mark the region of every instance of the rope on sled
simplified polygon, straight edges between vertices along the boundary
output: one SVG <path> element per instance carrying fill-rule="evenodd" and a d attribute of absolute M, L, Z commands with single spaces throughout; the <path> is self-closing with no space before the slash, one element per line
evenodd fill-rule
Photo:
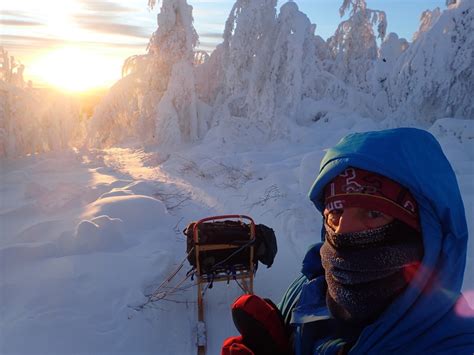
<path fill-rule="evenodd" d="M 185 290 L 196 285 L 196 283 L 193 284 L 184 288 L 180 287 L 189 279 L 193 280 L 196 273 L 195 267 L 189 270 L 183 278 L 175 285 L 167 289 L 172 281 L 183 267 L 188 258 L 194 251 L 194 247 L 192 247 L 181 262 L 174 271 L 170 273 L 168 277 L 158 286 L 154 292 L 147 296 L 149 300 L 142 306 L 161 300 L 165 300 L 168 296 L 180 291 Z M 254 239 L 244 244 L 237 249 L 224 259 L 213 265 L 211 269 L 211 273 L 216 271 L 220 266 L 224 264 L 236 255 L 255 243 Z M 210 276 L 209 281 L 203 291 L 203 295 L 207 290 L 208 288 L 212 288 L 214 278 Z M 241 284 L 233 276 L 233 278 L 241 289 L 245 291 Z"/>
<path fill-rule="evenodd" d="M 184 288 L 184 289 L 179 287 L 187 280 L 191 278 L 191 280 L 196 272 L 194 268 L 187 272 L 184 278 L 179 281 L 176 285 L 168 289 L 166 289 L 171 282 L 183 267 L 189 255 L 194 251 L 194 246 L 187 254 L 183 260 L 174 271 L 170 273 L 170 274 L 157 288 L 154 292 L 149 295 L 146 304 L 158 301 L 165 298 L 169 295 L 175 293 L 175 292 L 184 290 L 190 287 L 194 286 L 194 284 L 188 287 Z"/>
<path fill-rule="evenodd" d="M 216 263 L 212 266 L 211 271 L 215 270 L 221 265 L 225 263 L 232 258 L 232 257 L 241 252 L 248 247 L 255 243 L 255 240 L 250 240 L 250 241 L 246 243 L 241 246 L 228 256 L 224 259 Z"/>

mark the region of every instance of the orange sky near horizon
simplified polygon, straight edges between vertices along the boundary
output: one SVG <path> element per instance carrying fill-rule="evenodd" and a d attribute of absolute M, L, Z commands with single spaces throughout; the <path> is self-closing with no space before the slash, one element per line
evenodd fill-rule
<path fill-rule="evenodd" d="M 120 79 L 123 62 L 131 55 L 144 54 L 150 37 L 157 26 L 156 19 L 160 4 L 153 9 L 148 8 L 146 0 L 113 1 L 109 0 L 18 0 L 2 3 L 0 22 L 0 43 L 17 62 L 25 65 L 24 77 L 26 81 L 32 80 L 34 87 L 52 87 L 68 92 L 82 92 L 98 88 L 107 88 Z M 219 32 L 223 32 L 223 24 L 230 10 L 226 7 L 221 13 L 214 10 L 213 15 L 223 19 L 221 24 L 210 24 L 202 26 L 205 32 L 201 37 L 201 48 L 211 51 L 220 40 Z M 206 15 L 206 6 L 198 11 L 194 11 L 195 18 Z"/>
<path fill-rule="evenodd" d="M 133 55 L 146 53 L 146 47 L 151 35 L 157 26 L 156 17 L 161 6 L 158 0 L 154 9 L 149 9 L 146 0 L 17 0 L 2 2 L 0 15 L 0 43 L 16 60 L 25 65 L 24 80 L 32 80 L 35 87 L 48 86 L 71 92 L 81 92 L 97 88 L 107 88 L 120 79 L 122 65 L 126 58 Z M 200 37 L 199 49 L 211 52 L 222 40 L 224 25 L 235 0 L 186 0 L 193 8 L 194 25 Z M 412 35 L 417 29 L 421 12 L 427 8 L 432 9 L 437 6 L 444 8 L 445 0 L 424 0 L 419 2 L 392 0 L 366 0 L 369 7 L 386 11 L 390 30 L 410 40 Z M 326 39 L 333 34 L 341 20 L 338 9 L 343 0 L 295 0 L 300 9 L 317 25 L 316 34 Z M 287 0 L 278 0 L 278 8 Z"/>

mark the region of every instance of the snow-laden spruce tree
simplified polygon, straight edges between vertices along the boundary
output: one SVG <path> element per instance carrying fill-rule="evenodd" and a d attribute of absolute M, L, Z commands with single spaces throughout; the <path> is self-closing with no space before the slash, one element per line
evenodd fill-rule
<path fill-rule="evenodd" d="M 340 23 L 334 35 L 327 40 L 334 59 L 334 64 L 330 70 L 335 75 L 359 90 L 369 92 L 371 88 L 370 81 L 367 77 L 367 72 L 372 68 L 377 56 L 377 47 L 376 38 L 373 28 L 377 26 L 378 37 L 382 39 L 385 37 L 387 24 L 385 12 L 377 10 L 368 9 L 365 0 L 344 0 L 340 10 L 341 18 L 348 11 L 350 18 Z"/>
<path fill-rule="evenodd" d="M 455 2 L 451 2 L 449 8 L 441 12 L 437 10 L 423 13 L 419 30 L 416 35 L 414 41 L 398 59 L 393 68 L 388 78 L 388 95 L 390 107 L 398 121 L 412 120 L 421 121 L 429 124 L 442 117 L 456 117 L 474 119 L 474 101 L 471 96 L 474 91 L 474 2 L 470 0 L 459 0 Z"/>
<path fill-rule="evenodd" d="M 249 113 L 246 99 L 251 81 L 256 74 L 254 68 L 255 62 L 272 33 L 276 20 L 276 6 L 277 0 L 237 0 L 234 5 L 226 22 L 223 35 L 224 39 L 221 50 L 223 74 L 222 91 L 215 103 L 229 111 L 226 113 L 219 110 L 216 116 L 218 122 L 222 116 L 243 117 L 248 117 Z"/>
<path fill-rule="evenodd" d="M 318 70 L 315 38 L 314 34 L 315 28 L 306 15 L 299 11 L 297 4 L 293 2 L 288 2 L 281 7 L 276 23 L 267 35 L 265 43 L 260 46 L 260 50 L 255 58 L 249 82 L 248 94 L 246 101 L 255 119 L 263 130 L 267 132 L 267 138 L 282 136 L 287 128 L 286 123 L 297 121 L 300 105 L 306 90 L 314 84 L 313 78 L 318 74 Z"/>
<path fill-rule="evenodd" d="M 349 105 L 357 111 L 365 114 L 371 110 L 369 94 L 358 92 L 328 70 L 334 68 L 334 61 L 328 45 L 322 38 L 314 34 L 316 26 L 312 24 L 306 15 L 299 11 L 297 4 L 291 1 L 282 5 L 278 17 L 274 17 L 276 1 L 237 0 L 227 21 L 223 43 L 219 45 L 204 66 L 207 72 L 211 63 L 215 71 L 203 97 L 207 97 L 214 110 L 213 126 L 219 128 L 211 130 L 211 136 L 234 135 L 240 134 L 246 139 L 254 138 L 259 141 L 287 136 L 293 123 L 308 124 L 321 118 L 328 107 Z"/>
<path fill-rule="evenodd" d="M 207 138 L 212 141 L 218 140 L 227 142 L 231 140 L 237 144 L 261 142 L 263 136 L 267 133 L 258 124 L 257 113 L 250 108 L 248 99 L 252 84 L 257 78 L 261 78 L 262 73 L 257 67 L 257 63 L 262 55 L 266 55 L 276 22 L 276 6 L 277 0 L 237 0 L 234 5 L 226 22 L 223 36 L 224 42 L 219 45 L 202 68 L 197 67 L 199 96 L 212 106 L 211 115 L 210 130 L 207 134 Z M 212 73 L 207 84 L 202 84 L 205 72 Z"/>
<path fill-rule="evenodd" d="M 161 73 L 161 77 L 168 78 L 168 84 L 165 92 L 158 105 L 156 113 L 155 140 L 158 144 L 165 144 L 170 145 L 195 141 L 208 129 L 204 118 L 200 121 L 198 115 L 198 107 L 193 66 L 194 62 L 194 50 L 198 40 L 198 36 L 193 26 L 192 7 L 188 5 L 186 0 L 163 0 L 158 20 L 158 27 L 153 36 L 150 43 L 150 51 L 156 61 L 155 66 Z"/>
<path fill-rule="evenodd" d="M 372 70 L 367 73 L 372 82 L 372 91 L 374 96 L 373 105 L 374 113 L 383 119 L 390 111 L 388 94 L 389 96 L 389 83 L 388 79 L 392 72 L 394 67 L 401 55 L 409 46 L 408 40 L 399 37 L 396 33 L 389 33 L 385 38 L 380 47 L 378 57 Z"/>
<path fill-rule="evenodd" d="M 132 137 L 142 142 L 169 145 L 195 141 L 199 137 L 207 130 L 206 118 L 199 115 L 199 104 L 196 95 L 194 69 L 194 49 L 199 38 L 193 26 L 192 7 L 184 0 L 163 0 L 157 19 L 158 27 L 151 37 L 146 55 L 132 56 L 124 64 L 123 72 L 126 76 L 113 87 L 94 114 L 90 128 L 92 144 L 104 146 L 114 144 Z M 154 6 L 155 2 L 150 0 L 149 5 Z"/>

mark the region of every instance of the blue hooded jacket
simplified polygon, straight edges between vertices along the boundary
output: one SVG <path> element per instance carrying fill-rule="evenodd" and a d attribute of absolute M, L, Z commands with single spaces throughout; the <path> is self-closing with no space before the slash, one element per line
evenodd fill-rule
<path fill-rule="evenodd" d="M 326 184 L 348 167 L 357 167 L 387 176 L 408 188 L 418 202 L 424 247 L 424 255 L 421 267 L 408 287 L 375 322 L 364 329 L 349 354 L 414 353 L 474 354 L 474 313 L 464 314 L 459 309 L 468 307 L 460 292 L 465 268 L 468 233 L 463 205 L 455 174 L 436 139 L 427 131 L 411 128 L 399 128 L 389 130 L 352 134 L 347 136 L 327 152 L 321 163 L 320 172 L 308 195 L 319 211 L 323 211 L 323 191 Z M 293 309 L 293 323 L 297 326 L 310 320 L 327 317 L 328 311 L 324 303 L 326 289 L 319 254 L 319 246 L 314 246 L 307 255 L 303 264 L 303 276 L 292 285 L 279 306 L 288 320 L 288 311 Z M 313 352 L 315 348 L 302 345 L 305 340 L 296 336 L 296 353 L 308 354 Z"/>

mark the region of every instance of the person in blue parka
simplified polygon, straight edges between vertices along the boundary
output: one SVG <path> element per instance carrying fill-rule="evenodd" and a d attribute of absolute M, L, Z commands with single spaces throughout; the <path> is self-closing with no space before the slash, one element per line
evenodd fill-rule
<path fill-rule="evenodd" d="M 321 163 L 319 174 L 310 191 L 309 197 L 323 216 L 322 242 L 312 246 L 303 260 L 302 275 L 291 285 L 278 306 L 292 334 L 294 353 L 299 354 L 474 354 L 474 314 L 461 293 L 466 257 L 468 232 L 463 204 L 455 174 L 436 139 L 427 131 L 411 128 L 399 128 L 373 132 L 350 134 L 327 152 Z"/>

